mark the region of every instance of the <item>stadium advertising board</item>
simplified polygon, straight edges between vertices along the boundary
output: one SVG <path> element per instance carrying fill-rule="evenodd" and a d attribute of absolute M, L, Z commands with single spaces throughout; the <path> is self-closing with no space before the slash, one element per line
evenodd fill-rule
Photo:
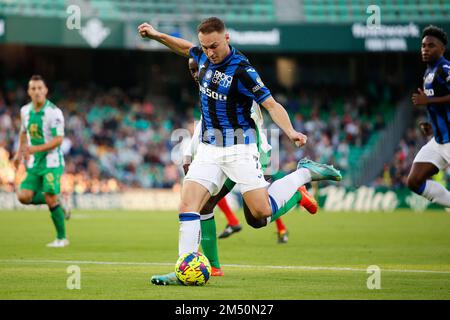
<path fill-rule="evenodd" d="M 410 23 L 388 24 L 382 24 L 376 28 L 370 27 L 363 23 L 341 24 L 228 24 L 231 43 L 243 51 L 280 52 L 336 52 L 405 51 L 414 52 L 419 48 L 421 31 L 427 24 Z M 141 21 L 122 22 L 115 20 L 103 20 L 96 18 L 82 19 L 78 25 L 66 19 L 60 18 L 49 18 L 9 16 L 2 19 L 0 16 L 0 41 L 2 41 L 1 28 L 3 24 L 4 41 L 10 43 L 18 43 L 22 44 L 96 48 L 114 48 L 156 50 L 167 50 L 154 41 L 143 41 L 135 30 Z M 166 32 L 196 42 L 196 29 L 198 22 L 194 22 L 182 27 L 160 22 L 156 27 L 161 28 Z M 438 23 L 441 27 L 450 32 L 450 23 Z M 23 29 L 33 29 L 34 33 L 23 33 Z M 169 30 L 171 25 L 173 30 Z"/>
<path fill-rule="evenodd" d="M 123 23 L 115 21 L 103 21 L 97 18 L 82 20 L 79 27 L 78 26 L 67 23 L 66 19 L 30 17 L 9 16 L 5 18 L 5 23 L 8 27 L 5 31 L 5 42 L 9 43 L 35 45 L 72 47 L 103 48 L 122 48 L 124 43 L 124 38 Z M 22 32 L 29 29 L 35 32 Z"/>
<path fill-rule="evenodd" d="M 329 212 L 342 212 L 346 211 L 365 212 L 390 212 L 400 208 L 410 209 L 418 212 L 434 208 L 440 208 L 424 198 L 417 195 L 406 189 L 402 189 L 393 191 L 387 188 L 374 188 L 370 187 L 350 188 L 331 186 L 319 189 L 318 200 L 321 210 Z M 135 190 L 123 193 L 101 194 L 75 194 L 72 198 L 72 203 L 73 207 L 78 209 L 101 210 L 117 209 L 138 210 L 169 210 L 176 211 L 179 200 L 179 194 L 170 190 L 160 189 L 162 190 L 154 189 L 150 190 Z M 0 209 L 18 209 L 22 210 L 33 209 L 32 207 L 22 205 L 18 202 L 15 194 L 0 192 Z"/>

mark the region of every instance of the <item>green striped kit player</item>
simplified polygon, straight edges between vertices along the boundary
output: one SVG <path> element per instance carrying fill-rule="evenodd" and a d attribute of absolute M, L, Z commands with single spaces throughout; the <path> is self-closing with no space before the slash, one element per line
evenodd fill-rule
<path fill-rule="evenodd" d="M 64 167 L 64 159 L 60 148 L 64 135 L 64 119 L 62 111 L 46 98 L 48 91 L 45 81 L 40 75 L 33 75 L 30 80 L 28 86 L 28 93 L 32 101 L 22 107 L 20 112 L 21 126 L 18 151 L 14 159 L 16 169 L 23 160 L 26 166 L 26 175 L 17 192 L 18 199 L 22 204 L 31 205 L 47 204 L 51 214 L 51 218 L 56 230 L 56 239 L 46 246 L 51 247 L 66 247 L 69 243 L 66 236 L 65 219 L 69 217 L 70 212 L 65 208 L 60 200 L 60 182 Z"/>

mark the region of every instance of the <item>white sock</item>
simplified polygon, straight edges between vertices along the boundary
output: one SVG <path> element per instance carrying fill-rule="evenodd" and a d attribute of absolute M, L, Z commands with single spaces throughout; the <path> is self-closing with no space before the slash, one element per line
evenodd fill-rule
<path fill-rule="evenodd" d="M 276 204 L 278 209 L 285 205 L 286 202 L 294 195 L 298 188 L 302 186 L 307 183 L 311 182 L 311 175 L 309 170 L 305 168 L 300 168 L 286 176 L 272 183 L 268 189 L 269 196 L 274 200 Z"/>
<path fill-rule="evenodd" d="M 211 213 L 207 214 L 204 214 L 200 216 L 201 221 L 210 220 L 208 219 L 214 218 L 214 212 Z"/>
<path fill-rule="evenodd" d="M 432 180 L 428 180 L 427 179 L 425 188 L 423 192 L 422 191 L 422 196 L 434 203 L 436 203 L 446 207 L 450 207 L 450 192 L 443 186 L 437 182 Z"/>
<path fill-rule="evenodd" d="M 185 212 L 179 214 L 180 227 L 179 230 L 179 256 L 184 255 L 182 254 L 193 252 L 197 252 L 199 248 L 201 237 L 201 233 L 200 214 L 196 212 Z"/>

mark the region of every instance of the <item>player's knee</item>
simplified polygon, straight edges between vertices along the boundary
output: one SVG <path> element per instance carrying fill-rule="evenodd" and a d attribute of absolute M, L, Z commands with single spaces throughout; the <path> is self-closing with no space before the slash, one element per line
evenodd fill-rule
<path fill-rule="evenodd" d="M 25 193 L 20 192 L 18 193 L 17 194 L 17 198 L 20 203 L 25 204 L 30 204 L 32 200 L 32 195 Z"/>
<path fill-rule="evenodd" d="M 46 194 L 45 197 L 46 204 L 51 208 L 56 207 L 54 206 L 58 205 L 58 199 L 57 195 L 50 195 Z"/>
<path fill-rule="evenodd" d="M 250 219 L 246 218 L 247 224 L 252 227 L 256 229 L 258 229 L 266 226 L 267 225 L 267 221 L 264 219 Z"/>
<path fill-rule="evenodd" d="M 179 212 L 197 212 L 198 208 L 196 208 L 193 204 L 188 201 L 182 199 L 180 202 L 179 207 Z"/>
<path fill-rule="evenodd" d="M 263 202 L 261 203 L 259 203 L 252 208 L 252 212 L 253 216 L 257 219 L 265 219 L 271 216 L 272 215 L 272 211 L 271 207 L 267 201 L 267 203 Z"/>

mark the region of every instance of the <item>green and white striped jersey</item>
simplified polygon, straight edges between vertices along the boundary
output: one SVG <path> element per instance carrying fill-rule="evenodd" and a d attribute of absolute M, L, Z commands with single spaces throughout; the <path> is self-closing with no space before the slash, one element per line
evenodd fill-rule
<path fill-rule="evenodd" d="M 64 136 L 64 117 L 62 112 L 58 107 L 48 100 L 47 99 L 44 105 L 39 112 L 35 112 L 32 102 L 25 105 L 21 108 L 21 130 L 27 133 L 27 139 L 29 144 L 34 146 L 44 144 L 50 141 L 57 136 Z M 60 146 L 49 151 L 36 153 L 30 156 L 29 162 L 27 164 L 27 169 L 36 169 L 55 168 L 64 166 L 64 160 Z"/>

